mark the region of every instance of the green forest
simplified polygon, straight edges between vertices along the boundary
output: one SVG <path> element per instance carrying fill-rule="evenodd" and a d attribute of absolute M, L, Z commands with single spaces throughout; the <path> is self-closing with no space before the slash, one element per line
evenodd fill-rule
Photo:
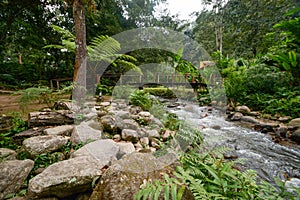
<path fill-rule="evenodd" d="M 255 1 L 231 0 L 226 3 L 222 1 L 202 1 L 209 9 L 204 9 L 194 14 L 197 20 L 191 22 L 181 20 L 175 15 L 171 15 L 167 9 L 157 14 L 156 7 L 167 2 L 163 0 L 147 1 L 122 1 L 105 0 L 101 1 L 85 1 L 81 2 L 84 7 L 86 34 L 86 46 L 91 48 L 108 37 L 130 29 L 145 27 L 162 27 L 183 33 L 200 43 L 211 56 L 218 68 L 223 78 L 228 100 L 236 104 L 244 104 L 254 109 L 273 115 L 277 114 L 298 117 L 300 112 L 299 98 L 300 71 L 299 66 L 299 8 L 296 1 L 290 0 L 286 1 L 270 0 Z M 1 20 L 0 24 L 1 42 L 0 84 L 1 89 L 11 89 L 15 90 L 41 86 L 49 86 L 50 79 L 73 77 L 74 73 L 76 56 L 75 41 L 76 34 L 72 1 L 1 1 Z M 176 60 L 176 56 L 169 53 L 154 50 L 146 52 L 132 52 L 124 58 L 115 63 L 116 67 L 112 69 L 112 73 L 122 73 L 131 68 L 149 62 L 154 62 L 158 63 L 167 59 Z M 182 72 L 194 72 L 189 65 L 184 64 L 179 67 Z"/>
<path fill-rule="evenodd" d="M 191 20 L 182 20 L 178 14 L 172 14 L 167 5 L 173 2 L 165 0 L 0 0 L 0 97 L 5 95 L 6 100 L 1 100 L 1 119 L 10 116 L 11 128 L 7 130 L 0 125 L 0 149 L 7 148 L 16 151 L 17 159 L 22 160 L 32 159 L 35 164 L 16 191 L 1 196 L 2 191 L 0 187 L 0 199 L 9 199 L 22 196 L 26 200 L 34 193 L 29 183 L 37 177 L 35 170 L 48 167 L 55 163 L 71 160 L 71 154 L 91 141 L 72 143 L 70 133 L 67 134 L 68 141 L 54 151 L 33 156 L 26 152 L 22 143 L 27 136 L 20 142 L 16 135 L 30 130 L 45 133 L 46 125 L 41 132 L 29 123 L 40 123 L 30 119 L 30 112 L 47 106 L 45 113 L 57 114 L 56 110 L 61 110 L 58 101 L 67 101 L 64 108 L 77 99 L 70 93 L 76 89 L 79 95 L 83 93 L 77 85 L 81 77 L 80 70 L 86 67 L 89 61 L 95 59 L 101 67 L 107 66 L 104 71 L 112 76 L 97 80 L 98 76 L 87 77 L 96 88 L 87 93 L 97 101 L 97 124 L 88 125 L 95 127 L 103 126 L 102 138 L 116 140 L 115 133 L 124 139 L 117 128 L 104 131 L 106 121 L 102 119 L 110 115 L 108 106 L 113 105 L 111 100 L 106 102 L 102 99 L 110 99 L 113 94 L 120 97 L 130 92 L 130 106 L 140 106 L 135 116 L 130 114 L 135 126 L 150 129 L 148 113 L 162 122 L 156 142 L 141 145 L 140 152 L 167 148 L 175 134 L 179 134 L 182 140 L 190 143 L 186 151 L 179 154 L 175 169 L 172 173 L 168 172 L 157 180 L 143 182 L 131 199 L 174 199 L 298 199 L 300 194 L 299 188 L 287 189 L 286 182 L 292 178 L 287 175 L 281 175 L 287 180 L 277 177 L 270 181 L 259 179 L 253 169 L 240 170 L 239 159 L 224 156 L 228 149 L 221 147 L 210 150 L 204 146 L 200 128 L 195 130 L 172 113 L 164 113 L 164 104 L 151 95 L 175 99 L 174 90 L 165 87 L 141 88 L 135 91 L 129 87 L 114 88 L 121 76 L 132 70 L 142 75 L 142 67 L 150 63 L 159 66 L 166 64 L 184 77 L 190 84 L 196 94 L 197 107 L 206 105 L 209 110 L 216 103 L 210 96 L 221 96 L 222 91 L 210 91 L 208 78 L 210 74 L 202 76 L 201 62 L 213 63 L 220 75 L 220 82 L 225 89 L 226 103 L 220 105 L 233 115 L 237 112 L 251 121 L 258 119 L 279 123 L 275 125 L 257 123 L 261 132 L 270 134 L 271 141 L 279 138 L 280 142 L 285 141 L 290 145 L 299 149 L 300 127 L 299 123 L 300 113 L 300 0 L 201 0 L 203 7 L 191 14 Z M 201 49 L 205 50 L 204 60 L 196 64 L 184 59 L 186 49 L 180 49 L 175 53 L 160 49 L 146 48 L 124 52 L 124 45 L 113 36 L 132 30 L 142 30 L 149 27 L 158 30 L 172 31 L 196 41 Z M 101 182 L 98 175 L 89 182 L 86 191 L 90 196 Z M 20 97 L 18 101 L 18 111 L 9 109 L 10 98 Z M 87 113 L 77 113 L 72 122 L 84 121 Z M 55 199 L 85 199 L 73 194 L 69 196 L 55 197 Z M 183 41 L 172 37 L 173 46 L 179 46 Z M 233 109 L 244 106 L 248 108 L 245 112 Z M 0 154 L 0 165 L 6 162 L 6 158 Z M 34 199 L 54 196 L 44 193 Z M 71 124 L 64 121 L 49 126 Z M 110 167 L 106 165 L 101 168 L 102 173 Z M 60 85 L 52 80 L 61 80 Z M 168 132 L 167 138 L 161 138 Z M 72 179 L 68 183 L 77 182 Z"/>

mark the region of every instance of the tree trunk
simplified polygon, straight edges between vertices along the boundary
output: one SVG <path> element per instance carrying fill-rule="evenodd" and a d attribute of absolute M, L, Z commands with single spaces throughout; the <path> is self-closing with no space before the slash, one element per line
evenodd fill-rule
<path fill-rule="evenodd" d="M 222 40 L 223 34 L 223 1 L 221 0 L 216 0 L 214 7 L 214 11 L 216 15 L 215 20 L 215 25 L 216 43 L 216 48 L 221 54 L 222 52 L 222 48 L 223 38 Z"/>
<path fill-rule="evenodd" d="M 73 81 L 75 84 L 75 88 L 73 92 L 73 99 L 77 101 L 78 102 L 82 101 L 85 96 L 86 82 L 86 73 L 87 57 L 86 36 L 85 14 L 85 11 L 84 4 L 83 0 L 74 0 L 73 3 L 73 14 L 75 30 L 76 40 L 75 39 L 76 49 L 75 61 L 74 70 Z"/>

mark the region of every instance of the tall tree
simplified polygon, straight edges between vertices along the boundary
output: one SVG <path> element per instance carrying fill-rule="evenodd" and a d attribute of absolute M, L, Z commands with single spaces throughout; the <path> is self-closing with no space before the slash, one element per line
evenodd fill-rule
<path fill-rule="evenodd" d="M 213 17 L 214 15 L 213 23 L 214 21 L 215 34 L 216 50 L 222 53 L 223 45 L 223 17 L 224 13 L 223 10 L 227 0 L 202 0 L 202 1 L 204 4 L 209 5 L 213 8 L 212 11 L 214 13 Z"/>
<path fill-rule="evenodd" d="M 73 81 L 78 81 L 79 75 L 79 69 L 85 69 L 86 67 L 87 52 L 86 43 L 86 34 L 85 13 L 85 9 L 84 7 L 86 2 L 83 0 L 73 0 L 73 13 L 75 32 L 75 38 L 76 50 L 75 59 L 74 70 Z"/>
<path fill-rule="evenodd" d="M 255 0 L 251 1 L 245 0 L 234 0 L 222 1 L 220 6 L 220 0 L 205 0 L 204 3 L 214 6 L 212 10 L 207 10 L 200 13 L 196 21 L 196 25 L 193 32 L 195 38 L 200 42 L 204 43 L 209 52 L 213 52 L 218 50 L 222 50 L 223 54 L 233 56 L 241 56 L 252 57 L 258 54 L 266 51 L 268 46 L 264 42 L 265 34 L 272 30 L 273 25 L 284 19 L 284 13 L 295 5 L 293 0 Z M 211 34 L 215 36 L 216 45 L 212 44 Z"/>
<path fill-rule="evenodd" d="M 155 19 L 154 13 L 155 11 L 155 7 L 159 5 L 160 3 L 164 3 L 167 1 L 165 0 L 121 0 L 122 2 L 123 7 L 127 13 L 128 21 L 136 27 L 146 27 L 153 26 L 153 23 Z"/>

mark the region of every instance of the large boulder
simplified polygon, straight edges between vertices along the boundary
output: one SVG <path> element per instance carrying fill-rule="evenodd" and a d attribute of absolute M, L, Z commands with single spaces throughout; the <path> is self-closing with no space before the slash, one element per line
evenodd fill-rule
<path fill-rule="evenodd" d="M 128 155 L 117 161 L 105 171 L 100 181 L 94 190 L 92 196 L 91 194 L 90 200 L 97 200 L 101 199 L 110 200 L 122 200 L 133 199 L 134 195 L 140 188 L 140 187 L 145 181 L 158 179 L 161 180 L 164 173 L 170 173 L 173 169 L 170 167 L 163 164 L 156 159 L 152 154 L 146 153 L 133 153 Z"/>
<path fill-rule="evenodd" d="M 65 145 L 68 141 L 68 139 L 62 136 L 51 135 L 48 135 L 44 136 L 38 136 L 30 138 L 27 139 L 23 141 L 23 148 L 33 157 L 45 153 L 50 153 L 55 151 L 59 149 Z"/>
<path fill-rule="evenodd" d="M 61 125 L 63 126 L 59 126 L 45 129 L 44 132 L 47 135 L 57 135 L 66 136 L 70 136 L 74 128 L 74 126 L 72 125 Z"/>
<path fill-rule="evenodd" d="M 43 197 L 55 197 L 62 198 L 70 196 L 78 193 L 82 193 L 92 189 L 92 182 L 102 174 L 102 168 L 105 167 L 101 163 L 89 156 L 83 156 L 55 163 L 46 168 L 44 171 L 33 178 L 29 181 L 28 190 L 28 195 L 29 199 L 40 199 Z"/>
<path fill-rule="evenodd" d="M 85 145 L 76 151 L 72 153 L 71 157 L 73 158 L 78 157 L 84 157 L 86 156 L 91 157 L 96 160 L 104 166 L 105 165 L 110 165 L 112 161 L 116 160 L 119 155 L 120 148 L 113 140 L 109 139 L 104 139 L 106 140 L 98 140 Z"/>
<path fill-rule="evenodd" d="M 71 142 L 74 144 L 78 144 L 83 142 L 83 143 L 91 141 L 100 140 L 102 136 L 102 131 L 91 128 L 88 124 L 84 123 L 80 123 L 82 124 L 75 126 L 74 130 L 73 130 L 71 138 Z"/>
<path fill-rule="evenodd" d="M 29 174 L 32 169 L 34 165 L 34 161 L 27 159 L 25 160 L 13 160 L 2 162 L 0 164 L 0 199 L 4 199 L 5 196 L 12 193 L 17 193 Z"/>

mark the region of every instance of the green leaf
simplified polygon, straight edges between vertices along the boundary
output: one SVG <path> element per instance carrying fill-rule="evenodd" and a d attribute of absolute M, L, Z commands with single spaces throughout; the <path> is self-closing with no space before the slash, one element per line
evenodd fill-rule
<path fill-rule="evenodd" d="M 185 190 L 185 186 L 181 186 L 179 190 L 177 196 L 178 194 L 177 199 L 177 200 L 181 200 L 183 196 Z"/>
<path fill-rule="evenodd" d="M 290 71 L 291 69 L 290 65 L 288 63 L 284 62 L 283 61 L 282 66 L 286 71 Z"/>
<path fill-rule="evenodd" d="M 159 194 L 160 196 L 163 186 L 162 185 L 158 183 L 157 186 L 156 190 L 154 194 L 154 200 L 158 200 L 159 198 Z"/>
<path fill-rule="evenodd" d="M 177 200 L 177 185 L 173 184 L 172 186 L 171 184 L 171 194 L 172 200 Z"/>
<path fill-rule="evenodd" d="M 169 200 L 170 190 L 169 185 L 165 185 L 167 186 L 164 186 L 164 200 Z"/>

